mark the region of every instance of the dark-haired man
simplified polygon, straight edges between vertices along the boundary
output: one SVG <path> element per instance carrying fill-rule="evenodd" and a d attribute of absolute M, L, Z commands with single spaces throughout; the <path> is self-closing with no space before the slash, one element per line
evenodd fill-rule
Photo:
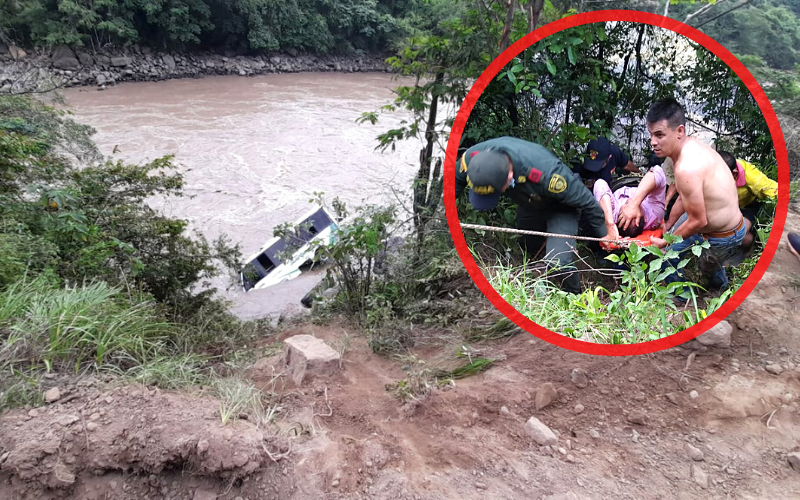
<path fill-rule="evenodd" d="M 696 243 L 706 240 L 710 243 L 710 249 L 701 255 L 700 268 L 709 279 L 711 288 L 720 289 L 726 287 L 728 282 L 723 265 L 727 259 L 736 254 L 745 234 L 744 219 L 739 209 L 735 183 L 725 163 L 716 151 L 706 144 L 686 135 L 684 109 L 675 99 L 667 98 L 654 102 L 649 108 L 646 119 L 653 149 L 657 156 L 669 158 L 673 160 L 675 184 L 682 201 L 685 213 L 672 228 L 672 234 L 683 237 L 683 241 L 671 246 L 680 256 L 668 262 L 675 268 L 688 249 Z M 634 203 L 629 203 L 621 210 L 620 219 L 622 223 L 633 222 L 643 215 L 641 207 Z M 685 280 L 681 270 L 665 278 L 668 283 Z M 668 245 L 662 238 L 651 238 L 651 243 L 662 249 Z"/>
<path fill-rule="evenodd" d="M 469 201 L 476 210 L 486 211 L 495 209 L 501 195 L 506 195 L 517 203 L 516 224 L 519 229 L 577 236 L 580 211 L 586 216 L 593 237 L 605 238 L 607 234 L 602 210 L 590 192 L 554 154 L 538 144 L 511 137 L 501 137 L 482 142 L 468 149 L 457 163 L 455 179 L 455 196 L 460 196 L 464 189 L 469 187 Z M 568 270 L 563 280 L 559 280 L 564 291 L 577 294 L 581 292 L 580 278 L 573 266 L 575 242 L 573 238 L 549 237 L 546 241 L 546 260 Z M 544 238 L 526 235 L 521 238 L 522 247 L 534 255 L 545 243 Z"/>
<path fill-rule="evenodd" d="M 607 183 L 601 179 L 596 182 L 593 189 L 594 195 L 604 212 L 607 230 L 611 239 L 618 239 L 619 236 L 635 238 L 647 230 L 654 230 L 663 224 L 665 209 L 666 178 L 661 166 L 655 165 L 644 176 L 637 187 L 623 187 L 613 192 Z M 641 207 L 642 216 L 633 220 L 626 220 L 624 225 L 618 223 L 620 212 L 627 203 L 633 203 Z"/>

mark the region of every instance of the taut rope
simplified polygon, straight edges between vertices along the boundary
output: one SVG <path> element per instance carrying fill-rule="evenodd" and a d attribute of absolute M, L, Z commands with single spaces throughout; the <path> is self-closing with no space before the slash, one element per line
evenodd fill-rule
<path fill-rule="evenodd" d="M 461 227 L 467 229 L 472 229 L 511 233 L 547 237 L 555 237 L 579 240 L 613 243 L 618 245 L 627 247 L 632 242 L 629 240 L 614 240 L 610 239 L 570 235 L 517 229 L 513 228 L 495 227 L 462 223 L 460 223 Z"/>

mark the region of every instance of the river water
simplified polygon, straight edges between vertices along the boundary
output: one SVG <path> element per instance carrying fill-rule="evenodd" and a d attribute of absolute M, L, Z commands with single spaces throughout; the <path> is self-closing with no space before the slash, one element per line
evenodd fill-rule
<path fill-rule="evenodd" d="M 104 154 L 136 163 L 171 154 L 184 176 L 186 197 L 150 202 L 170 216 L 181 218 L 210 239 L 224 233 L 241 246 L 245 258 L 257 250 L 271 237 L 274 226 L 294 220 L 312 207 L 309 203 L 315 192 L 324 192 L 329 203 L 336 195 L 351 207 L 366 203 L 379 204 L 408 200 L 412 179 L 416 172 L 420 143 L 412 140 L 399 143 L 395 152 L 375 152 L 376 135 L 399 125 L 407 115 L 384 115 L 376 125 L 355 123 L 364 111 L 374 111 L 393 100 L 392 91 L 399 83 L 386 74 L 301 73 L 249 77 L 224 76 L 157 82 L 124 83 L 101 92 L 83 87 L 63 91 L 77 121 L 96 127 L 95 141 Z M 243 318 L 263 317 L 298 307 L 299 301 L 321 276 L 313 271 L 280 285 L 246 293 L 238 286 L 228 289 L 228 278 L 219 278 L 213 283 L 233 304 L 233 312 Z"/>

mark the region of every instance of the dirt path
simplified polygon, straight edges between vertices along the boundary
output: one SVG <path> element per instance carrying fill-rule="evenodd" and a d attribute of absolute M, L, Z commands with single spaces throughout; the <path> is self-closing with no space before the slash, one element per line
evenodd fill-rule
<path fill-rule="evenodd" d="M 283 335 L 309 333 L 345 349 L 340 373 L 283 392 L 278 424 L 265 431 L 244 420 L 220 427 L 216 402 L 199 396 L 176 395 L 145 388 L 105 388 L 101 382 L 73 388 L 73 396 L 34 411 L 15 410 L 0 417 L 0 498 L 231 499 L 286 499 L 347 498 L 408 499 L 491 498 L 567 500 L 649 498 L 800 499 L 800 471 L 789 466 L 789 453 L 800 451 L 800 339 L 796 327 L 800 262 L 782 245 L 770 269 L 753 293 L 728 319 L 734 327 L 732 347 L 695 351 L 681 347 L 652 355 L 621 359 L 581 355 L 552 346 L 526 334 L 477 346 L 485 356 L 504 358 L 484 373 L 432 390 L 424 399 L 403 401 L 385 387 L 400 380 L 425 381 L 424 370 L 442 350 L 427 348 L 402 362 L 371 354 L 365 338 L 349 335 L 343 327 L 305 325 Z M 557 446 L 538 446 L 526 432 L 525 424 L 533 415 L 559 435 Z M 263 386 L 271 383 L 274 358 L 262 360 L 252 372 L 253 381 Z M 574 369 L 584 370 L 589 384 L 582 388 L 571 377 Z M 550 403 L 537 410 L 548 390 L 548 382 L 557 390 Z M 800 230 L 800 219 L 792 214 L 786 229 Z"/>

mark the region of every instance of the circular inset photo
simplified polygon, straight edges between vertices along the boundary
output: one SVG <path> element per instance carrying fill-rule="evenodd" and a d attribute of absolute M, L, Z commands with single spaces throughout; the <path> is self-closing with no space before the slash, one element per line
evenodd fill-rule
<path fill-rule="evenodd" d="M 734 55 L 703 34 L 676 21 L 642 12 L 605 11 L 563 19 L 537 30 L 499 56 L 473 86 L 452 129 L 445 168 L 445 206 L 456 247 L 470 274 L 492 303 L 518 325 L 549 342 L 580 352 L 614 355 L 650 353 L 685 342 L 716 325 L 746 297 L 768 266 L 780 239 L 788 203 L 788 159 L 777 119 L 761 88 Z"/>

